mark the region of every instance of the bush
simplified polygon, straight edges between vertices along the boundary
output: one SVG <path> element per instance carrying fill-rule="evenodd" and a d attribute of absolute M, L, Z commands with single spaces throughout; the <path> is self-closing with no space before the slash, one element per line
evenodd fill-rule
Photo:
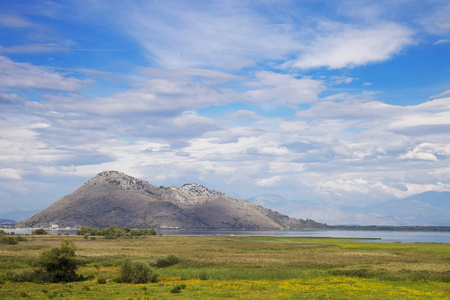
<path fill-rule="evenodd" d="M 47 235 L 48 233 L 47 231 L 41 228 L 39 229 L 37 229 L 33 230 L 31 234 L 34 235 Z"/>
<path fill-rule="evenodd" d="M 97 281 L 99 284 L 106 284 L 106 279 L 102 278 L 98 278 Z"/>
<path fill-rule="evenodd" d="M 9 281 L 14 282 L 26 282 L 43 283 L 46 277 L 42 270 L 33 271 L 29 270 L 25 270 L 18 274 L 12 275 L 8 278 Z"/>
<path fill-rule="evenodd" d="M 19 241 L 24 241 L 28 240 L 24 237 L 20 236 L 10 236 L 0 235 L 1 236 L 0 240 L 0 244 L 18 244 Z"/>
<path fill-rule="evenodd" d="M 110 227 L 106 229 L 99 227 L 101 228 L 86 227 L 84 226 L 77 230 L 77 235 L 85 236 L 87 233 L 91 236 L 105 236 L 105 238 L 112 239 L 128 236 L 142 236 L 157 235 L 156 230 L 152 228 L 142 229 L 132 229 L 129 227 L 119 228 L 114 226 L 110 226 Z"/>
<path fill-rule="evenodd" d="M 42 268 L 45 273 L 46 281 L 55 282 L 68 282 L 77 280 L 79 277 L 76 273 L 77 268 L 80 263 L 75 256 L 76 247 L 71 240 L 65 240 L 59 248 L 52 248 L 51 250 L 45 251 L 40 255 L 36 262 L 37 266 Z"/>
<path fill-rule="evenodd" d="M 170 291 L 171 293 L 176 294 L 181 293 L 182 288 L 180 287 L 182 286 L 176 285 L 178 286 L 174 286 Z"/>
<path fill-rule="evenodd" d="M 0 244 L 18 244 L 18 240 L 16 238 L 9 236 L 2 236 L 0 240 Z"/>
<path fill-rule="evenodd" d="M 120 271 L 120 275 L 118 281 L 128 283 L 146 283 L 151 282 L 155 280 L 156 276 L 153 276 L 153 272 L 150 268 L 149 265 L 142 262 L 136 262 L 138 261 L 133 262 L 127 259 L 122 265 Z"/>
<path fill-rule="evenodd" d="M 161 268 L 168 267 L 179 263 L 180 262 L 180 258 L 172 253 L 164 258 L 158 258 L 155 264 L 156 267 Z"/>

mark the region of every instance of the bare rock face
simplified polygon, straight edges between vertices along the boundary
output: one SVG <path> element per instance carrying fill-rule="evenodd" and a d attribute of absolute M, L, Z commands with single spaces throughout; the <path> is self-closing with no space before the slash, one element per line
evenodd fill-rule
<path fill-rule="evenodd" d="M 271 210 L 264 208 L 253 202 L 231 198 L 220 192 L 205 187 L 199 184 L 186 184 L 181 187 L 157 187 L 144 181 L 117 171 L 106 171 L 100 173 L 71 194 L 62 198 L 47 208 L 24 221 L 17 224 L 16 227 L 49 227 L 53 224 L 63 227 L 107 227 L 111 226 L 140 228 L 145 227 L 191 229 L 247 230 L 317 228 L 324 225 L 310 220 L 306 221 L 294 219 Z"/>

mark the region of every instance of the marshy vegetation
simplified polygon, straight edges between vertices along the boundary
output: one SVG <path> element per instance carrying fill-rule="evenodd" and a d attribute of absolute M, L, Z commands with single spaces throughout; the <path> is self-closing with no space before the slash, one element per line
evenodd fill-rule
<path fill-rule="evenodd" d="M 364 243 L 349 239 L 251 237 L 219 236 L 137 236 L 133 238 L 120 237 L 116 239 L 85 239 L 83 235 L 66 237 L 68 236 L 29 236 L 18 244 L 0 244 L 0 298 L 5 299 L 27 298 L 32 299 L 81 299 L 166 299 L 173 296 L 182 299 L 224 299 L 231 298 L 292 299 L 305 298 L 362 299 L 448 299 L 450 295 L 450 247 L 445 244 Z M 25 272 L 40 270 L 36 263 L 43 254 L 64 245 L 69 238 L 76 245 L 77 273 L 78 279 L 74 281 L 69 280 L 58 283 L 20 281 L 13 278 Z"/>

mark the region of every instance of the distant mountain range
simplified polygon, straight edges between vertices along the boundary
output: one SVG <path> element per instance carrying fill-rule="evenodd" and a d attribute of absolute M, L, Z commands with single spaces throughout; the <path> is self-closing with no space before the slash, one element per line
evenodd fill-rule
<path fill-rule="evenodd" d="M 342 208 L 343 211 L 355 214 L 375 215 L 382 219 L 387 223 L 409 226 L 413 225 L 440 226 L 450 226 L 450 192 L 440 192 L 430 191 L 415 195 L 414 195 L 401 199 L 392 200 L 376 205 L 368 206 L 360 208 L 352 207 L 348 207 Z"/>
<path fill-rule="evenodd" d="M 54 224 L 60 227 L 102 227 L 117 226 L 192 229 L 229 229 L 243 230 L 282 229 L 321 228 L 325 225 L 309 220 L 301 220 L 292 218 L 261 206 L 251 201 L 232 198 L 220 192 L 210 189 L 198 184 L 187 184 L 180 187 L 159 187 L 152 185 L 147 182 L 116 171 L 105 171 L 96 176 L 72 193 L 62 198 L 47 208 L 24 221 L 17 223 L 16 228 L 31 227 L 48 227 Z"/>
<path fill-rule="evenodd" d="M 0 219 L 14 220 L 14 223 L 18 221 L 20 221 L 24 220 L 37 213 L 41 210 L 38 209 L 32 209 L 28 210 L 17 210 L 9 211 L 2 213 L 0 213 Z"/>
<path fill-rule="evenodd" d="M 288 212 L 292 217 L 305 218 L 308 216 L 319 222 L 330 224 L 365 225 L 382 225 L 405 226 L 450 226 L 450 192 L 440 192 L 430 191 L 400 199 L 391 200 L 375 205 L 370 205 L 362 207 L 349 206 L 345 207 L 329 207 L 319 202 L 307 201 L 290 201 L 275 195 L 266 195 L 250 198 L 250 200 L 254 201 L 264 206 L 284 213 Z"/>
<path fill-rule="evenodd" d="M 16 221 L 8 219 L 0 219 L 0 225 L 13 225 L 17 222 Z"/>

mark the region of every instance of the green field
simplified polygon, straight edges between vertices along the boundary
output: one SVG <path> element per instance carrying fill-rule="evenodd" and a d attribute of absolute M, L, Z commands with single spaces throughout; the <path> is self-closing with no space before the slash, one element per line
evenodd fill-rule
<path fill-rule="evenodd" d="M 345 239 L 315 238 L 300 238 L 213 236 L 149 236 L 130 239 L 85 239 L 81 236 L 26 236 L 27 240 L 14 245 L 0 245 L 0 299 L 207 299 L 395 299 L 450 299 L 450 246 L 445 244 L 432 244 L 368 243 Z M 33 268 L 33 263 L 44 250 L 60 246 L 63 240 L 68 238 L 73 240 L 78 248 L 76 254 L 84 264 L 76 272 L 84 276 L 86 280 L 67 283 L 49 283 L 15 282 L 11 278 Z M 121 264 L 128 258 L 152 264 L 169 254 L 176 254 L 181 260 L 179 264 L 166 268 L 154 268 L 154 272 L 160 275 L 157 283 L 138 284 L 118 283 L 113 280 L 118 277 Z M 106 279 L 106 284 L 100 284 L 97 279 Z M 178 293 L 173 293 L 178 285 Z"/>

